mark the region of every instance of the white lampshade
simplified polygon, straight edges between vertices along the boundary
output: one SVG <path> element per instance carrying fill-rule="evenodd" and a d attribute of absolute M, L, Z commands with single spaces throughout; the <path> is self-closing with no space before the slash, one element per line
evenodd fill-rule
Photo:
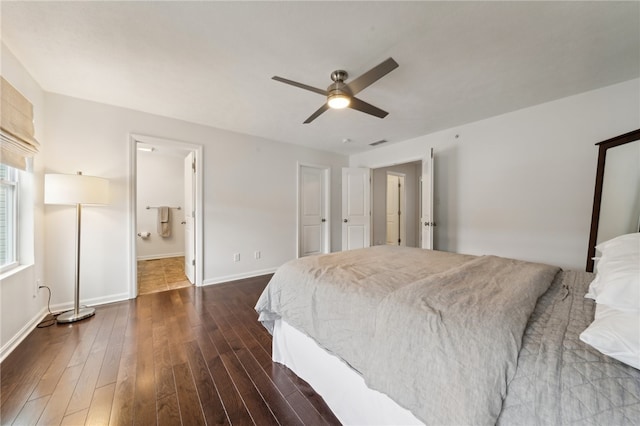
<path fill-rule="evenodd" d="M 98 205 L 103 204 L 107 204 L 109 200 L 109 180 L 93 176 L 86 176 L 79 173 L 77 174 L 45 174 L 45 204 L 60 204 L 65 205 L 88 204 Z"/>

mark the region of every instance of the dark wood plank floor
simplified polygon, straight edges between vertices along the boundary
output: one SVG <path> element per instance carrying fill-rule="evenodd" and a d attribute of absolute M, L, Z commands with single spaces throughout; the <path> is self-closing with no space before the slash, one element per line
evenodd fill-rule
<path fill-rule="evenodd" d="M 141 296 L 134 300 L 98 307 L 94 317 L 76 323 L 35 329 L 0 366 L 0 423 L 22 425 L 82 425 L 132 425 L 195 425 L 204 424 L 311 425 L 340 424 L 322 400 L 307 384 L 286 368 L 271 361 L 271 336 L 258 322 L 253 306 L 271 276 L 264 276 L 235 282 L 198 288 L 192 287 Z"/>

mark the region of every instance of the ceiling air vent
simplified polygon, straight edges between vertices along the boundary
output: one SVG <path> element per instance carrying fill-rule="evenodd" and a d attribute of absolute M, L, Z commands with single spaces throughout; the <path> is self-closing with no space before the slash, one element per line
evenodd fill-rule
<path fill-rule="evenodd" d="M 389 142 L 388 141 L 384 139 L 377 141 L 370 144 L 368 145 L 372 146 L 376 146 L 382 144 Z"/>

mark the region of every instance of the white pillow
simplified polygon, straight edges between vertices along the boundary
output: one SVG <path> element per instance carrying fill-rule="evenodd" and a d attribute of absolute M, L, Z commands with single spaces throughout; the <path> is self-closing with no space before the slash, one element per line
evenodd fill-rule
<path fill-rule="evenodd" d="M 640 310 L 640 232 L 621 236 L 600 244 L 596 247 L 604 253 L 599 260 L 596 269 L 597 275 L 590 285 L 589 290 L 585 297 L 592 298 L 598 303 L 625 310 Z"/>
<path fill-rule="evenodd" d="M 635 258 L 612 260 L 598 274 L 598 281 L 595 287 L 596 297 L 595 299 L 598 304 L 603 304 L 623 310 L 636 310 L 640 311 L 640 256 Z"/>
<path fill-rule="evenodd" d="M 580 339 L 604 354 L 616 359 L 637 369 L 640 369 L 640 311 L 623 311 L 615 309 L 605 305 L 597 304 L 596 306 L 595 319 L 587 329 L 581 333 Z"/>
<path fill-rule="evenodd" d="M 640 254 L 640 232 L 638 232 L 619 236 L 610 240 L 598 244 L 595 248 L 602 253 L 603 256 L 614 256 L 616 257 L 621 255 L 636 254 L 636 255 Z"/>

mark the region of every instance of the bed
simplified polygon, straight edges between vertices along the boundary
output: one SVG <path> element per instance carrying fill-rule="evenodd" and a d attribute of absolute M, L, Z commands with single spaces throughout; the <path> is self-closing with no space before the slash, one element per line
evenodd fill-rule
<path fill-rule="evenodd" d="M 591 286 L 596 274 L 562 270 L 553 266 L 492 256 L 474 256 L 394 246 L 379 246 L 294 260 L 279 268 L 256 304 L 260 322 L 273 334 L 273 358 L 307 381 L 324 399 L 343 424 L 638 424 L 640 420 L 640 371 L 579 340 L 594 321 L 595 301 L 584 296 L 600 297 L 596 286 Z M 631 350 L 631 359 L 640 356 Z"/>
<path fill-rule="evenodd" d="M 497 424 L 501 425 L 572 424 L 640 425 L 640 235 L 638 222 L 637 183 L 634 174 L 627 174 L 622 181 L 611 181 L 604 168 L 622 169 L 619 160 L 638 156 L 616 153 L 621 147 L 638 146 L 640 129 L 597 143 L 599 149 L 586 270 L 595 272 L 562 271 L 557 267 L 490 256 L 474 256 L 417 249 L 382 246 L 299 259 L 280 267 L 256 304 L 260 322 L 273 334 L 273 360 L 289 367 L 319 393 L 343 424 L 439 424 Z M 614 188 L 616 203 L 612 202 L 606 188 Z M 626 189 L 624 199 L 620 200 L 621 188 Z"/>

